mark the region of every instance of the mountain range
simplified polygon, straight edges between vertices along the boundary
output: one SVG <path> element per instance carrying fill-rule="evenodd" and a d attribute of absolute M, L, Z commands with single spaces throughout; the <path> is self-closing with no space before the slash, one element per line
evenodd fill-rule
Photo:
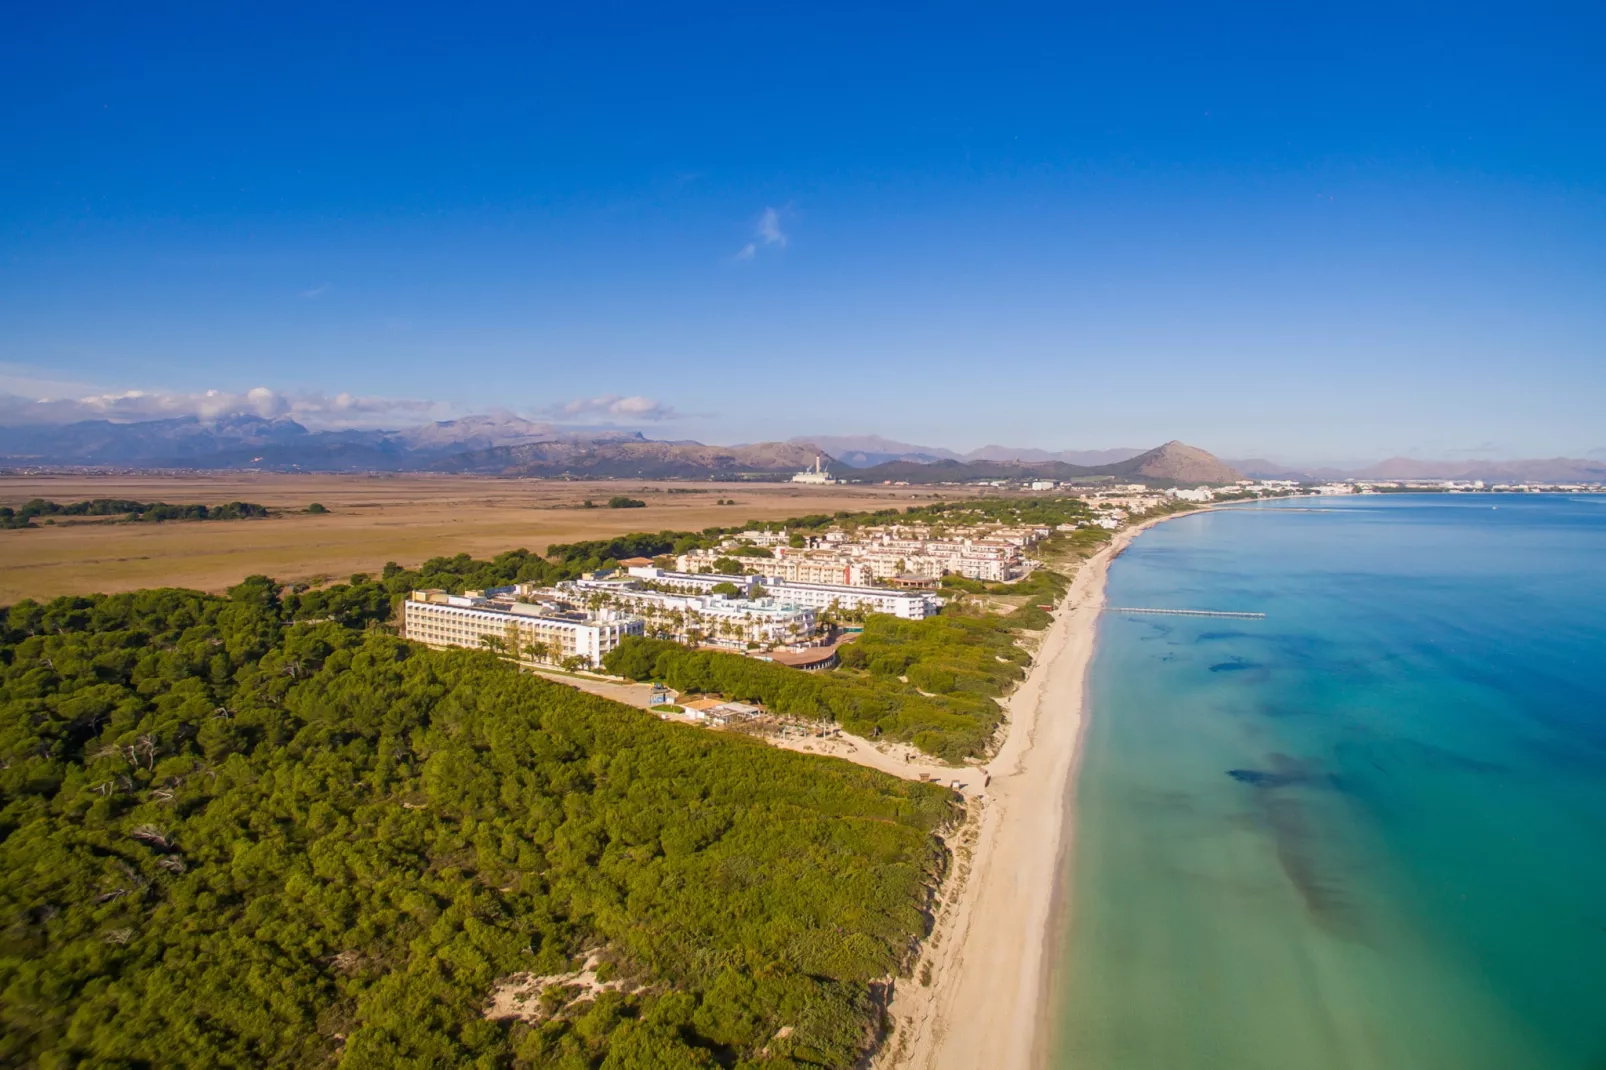
<path fill-rule="evenodd" d="M 187 417 L 131 422 L 100 420 L 0 427 L 0 464 L 12 466 L 69 466 L 146 468 L 468 472 L 519 476 L 593 478 L 779 478 L 806 468 L 821 454 L 839 477 L 875 482 L 925 483 L 1038 478 L 1058 481 L 1098 477 L 1180 483 L 1225 482 L 1243 475 L 1260 478 L 1482 479 L 1488 481 L 1606 481 L 1606 456 L 1507 461 L 1430 461 L 1401 457 L 1356 467 L 1301 467 L 1257 459 L 1223 461 L 1175 441 L 1150 451 L 1128 449 L 1051 451 L 990 445 L 964 453 L 869 435 L 800 437 L 791 440 L 718 447 L 690 441 L 654 441 L 633 430 L 564 427 L 508 415 L 480 415 L 398 430 L 311 430 L 292 419 L 238 414 L 211 420 Z"/>
<path fill-rule="evenodd" d="M 731 447 L 648 440 L 638 431 L 565 429 L 512 416 L 474 416 L 397 431 L 312 431 L 292 419 L 239 414 L 208 421 L 187 417 L 127 423 L 95 420 L 67 424 L 0 427 L 0 463 L 11 465 L 340 471 L 438 471 L 525 476 L 595 478 L 736 478 L 790 475 L 813 463 L 818 449 L 813 445 L 775 442 Z"/>
<path fill-rule="evenodd" d="M 869 436 L 848 440 L 829 437 L 728 446 L 646 439 L 639 431 L 566 429 L 513 416 L 475 416 L 396 431 L 359 430 L 313 431 L 292 419 L 240 414 L 209 421 L 188 417 L 124 423 L 96 419 L 69 424 L 0 427 L 0 464 L 32 466 L 338 471 L 432 471 L 536 477 L 607 478 L 779 478 L 801 471 L 821 455 L 840 477 L 851 476 L 867 482 L 962 482 L 996 479 L 1070 479 L 1102 476 L 1166 482 L 1220 482 L 1237 478 L 1232 469 L 1205 452 L 1174 442 L 1147 452 L 1130 450 L 1049 452 L 991 446 L 962 455 Z M 836 456 L 837 449 L 853 455 L 861 466 L 856 470 Z"/>
<path fill-rule="evenodd" d="M 1238 471 L 1205 451 L 1174 440 L 1156 448 L 1108 464 L 1078 465 L 1059 460 L 1039 461 L 977 459 L 973 460 L 944 459 L 927 462 L 908 460 L 889 461 L 855 471 L 854 476 L 868 482 L 940 483 L 1008 479 L 1037 479 L 1063 481 L 1108 477 L 1163 485 L 1232 482 L 1240 477 Z"/>
<path fill-rule="evenodd" d="M 1145 452 L 1137 448 L 1120 448 L 1101 450 L 1044 451 L 1040 449 L 987 445 L 962 454 L 942 447 L 924 446 L 888 439 L 878 435 L 857 435 L 843 436 L 817 435 L 792 438 L 791 443 L 811 444 L 830 454 L 843 464 L 856 468 L 866 468 L 890 462 L 906 461 L 918 463 L 929 463 L 944 460 L 966 462 L 981 461 L 1038 463 L 1059 462 L 1079 466 L 1099 466 L 1124 461 Z"/>
<path fill-rule="evenodd" d="M 95 419 L 67 424 L 0 427 L 0 462 L 11 464 L 176 468 L 253 468 L 331 471 L 389 471 L 429 469 L 455 455 L 535 443 L 584 443 L 594 445 L 622 441 L 645 441 L 638 432 L 607 430 L 579 431 L 511 416 L 473 416 L 395 431 L 365 430 L 312 431 L 293 419 L 237 414 L 206 421 L 193 416 L 126 423 Z"/>

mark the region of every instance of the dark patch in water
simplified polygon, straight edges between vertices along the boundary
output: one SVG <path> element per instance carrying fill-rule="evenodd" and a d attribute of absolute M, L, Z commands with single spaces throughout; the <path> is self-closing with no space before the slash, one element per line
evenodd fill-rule
<path fill-rule="evenodd" d="M 1263 702 L 1257 708 L 1257 712 L 1261 715 L 1269 718 L 1278 719 L 1300 716 L 1308 716 L 1315 712 L 1311 709 L 1270 702 Z"/>
<path fill-rule="evenodd" d="M 1268 754 L 1265 769 L 1232 768 L 1226 773 L 1236 781 L 1257 789 L 1250 794 L 1257 825 L 1271 835 L 1279 865 L 1315 925 L 1344 940 L 1365 941 L 1364 918 L 1345 886 L 1342 865 L 1335 856 L 1337 845 L 1323 835 L 1310 809 L 1316 798 L 1302 791 L 1278 790 L 1305 785 L 1344 790 L 1337 777 L 1308 762 L 1283 753 Z"/>
<path fill-rule="evenodd" d="M 1408 755 L 1413 754 L 1423 765 L 1433 769 L 1446 769 L 1469 773 L 1488 774 L 1509 772 L 1509 767 L 1501 764 L 1467 756 L 1442 747 L 1417 741 L 1404 740 L 1399 742 L 1402 750 Z"/>
<path fill-rule="evenodd" d="M 1227 771 L 1227 775 L 1240 782 L 1256 787 L 1280 787 L 1298 781 L 1291 778 L 1277 774 L 1263 771 L 1246 769 L 1232 769 Z"/>
<path fill-rule="evenodd" d="M 1334 855 L 1337 845 L 1322 835 L 1310 809 L 1315 798 L 1304 792 L 1277 790 L 1302 785 L 1343 789 L 1336 776 L 1319 770 L 1314 765 L 1282 753 L 1267 755 L 1267 769 L 1233 769 L 1226 772 L 1235 780 L 1256 789 L 1251 795 L 1259 825 L 1271 834 L 1279 865 L 1314 923 L 1341 940 L 1365 941 L 1364 918 L 1345 886 L 1343 868 Z"/>
<path fill-rule="evenodd" d="M 1195 637 L 1195 642 L 1202 642 L 1251 637 L 1249 633 L 1241 631 L 1216 631 L 1201 633 Z"/>
<path fill-rule="evenodd" d="M 1278 860 L 1285 875 L 1296 890 L 1313 921 L 1334 936 L 1349 940 L 1364 940 L 1361 915 L 1341 884 L 1329 871 L 1332 865 L 1325 864 L 1317 837 L 1311 828 L 1307 813 L 1295 796 L 1279 794 L 1265 797 L 1265 815 L 1274 839 Z"/>
<path fill-rule="evenodd" d="M 1212 673 L 1231 672 L 1260 668 L 1257 664 L 1238 659 L 1232 661 L 1219 663 L 1210 666 L 1209 669 Z"/>
<path fill-rule="evenodd" d="M 1268 756 L 1270 770 L 1240 768 L 1227 770 L 1227 774 L 1235 780 L 1259 788 L 1279 788 L 1297 784 L 1330 782 L 1331 777 L 1322 774 L 1308 763 L 1281 753 L 1276 753 Z"/>

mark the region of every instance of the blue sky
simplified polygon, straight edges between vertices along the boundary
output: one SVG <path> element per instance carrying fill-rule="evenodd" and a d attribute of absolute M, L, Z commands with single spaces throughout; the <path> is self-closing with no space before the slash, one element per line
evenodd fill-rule
<path fill-rule="evenodd" d="M 1322 12 L 1102 4 L 1099 9 L 935 5 L 511 6 L 89 5 L 66 2 L 16 11 L 0 48 L 0 391 L 24 398 L 101 398 L 135 390 L 162 412 L 267 387 L 275 407 L 317 422 L 387 424 L 494 408 L 719 442 L 860 431 L 963 449 L 990 442 L 1051 448 L 1142 446 L 1177 437 L 1226 455 L 1298 459 L 1575 455 L 1606 448 L 1606 14 L 1600 4 L 1487 8 L 1328 5 Z"/>

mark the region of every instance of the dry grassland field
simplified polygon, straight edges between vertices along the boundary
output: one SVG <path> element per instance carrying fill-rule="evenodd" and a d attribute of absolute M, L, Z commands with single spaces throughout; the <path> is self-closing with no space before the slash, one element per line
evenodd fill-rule
<path fill-rule="evenodd" d="M 15 507 L 35 497 L 66 503 L 99 497 L 214 505 L 236 500 L 260 503 L 285 514 L 257 520 L 138 522 L 59 520 L 52 526 L 0 531 L 0 606 L 22 599 L 172 586 L 218 591 L 255 572 L 286 581 L 320 581 L 378 569 L 391 560 L 411 567 L 430 557 L 465 552 L 481 558 L 521 546 L 543 554 L 550 544 L 662 529 L 691 530 L 845 509 L 864 510 L 930 501 L 934 492 L 924 487 L 846 486 L 812 487 L 788 484 L 645 483 L 622 480 L 591 482 L 429 475 L 309 475 L 249 473 L 0 476 L 0 504 Z M 605 501 L 622 493 L 648 502 L 646 508 L 608 509 Z M 329 508 L 327 516 L 301 513 L 313 501 Z M 734 499 L 737 505 L 716 505 L 720 498 Z M 944 497 L 957 497 L 956 488 L 944 488 Z M 580 508 L 586 498 L 602 507 Z"/>

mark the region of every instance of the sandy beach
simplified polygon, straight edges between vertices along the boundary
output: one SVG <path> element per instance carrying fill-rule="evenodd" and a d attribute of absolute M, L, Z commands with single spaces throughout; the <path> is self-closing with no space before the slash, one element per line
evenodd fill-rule
<path fill-rule="evenodd" d="M 1137 534 L 1163 517 L 1117 534 L 1110 544 L 1080 567 L 1026 681 L 1007 703 L 1007 736 L 988 768 L 992 778 L 984 802 L 954 840 L 955 868 L 947 883 L 933 933 L 912 978 L 899 980 L 891 1006 L 892 1032 L 873 1064 L 881 1070 L 1026 1070 L 1041 1062 L 1044 987 L 1055 901 L 1069 840 L 1068 799 L 1085 721 L 1085 688 L 1109 564 Z"/>

